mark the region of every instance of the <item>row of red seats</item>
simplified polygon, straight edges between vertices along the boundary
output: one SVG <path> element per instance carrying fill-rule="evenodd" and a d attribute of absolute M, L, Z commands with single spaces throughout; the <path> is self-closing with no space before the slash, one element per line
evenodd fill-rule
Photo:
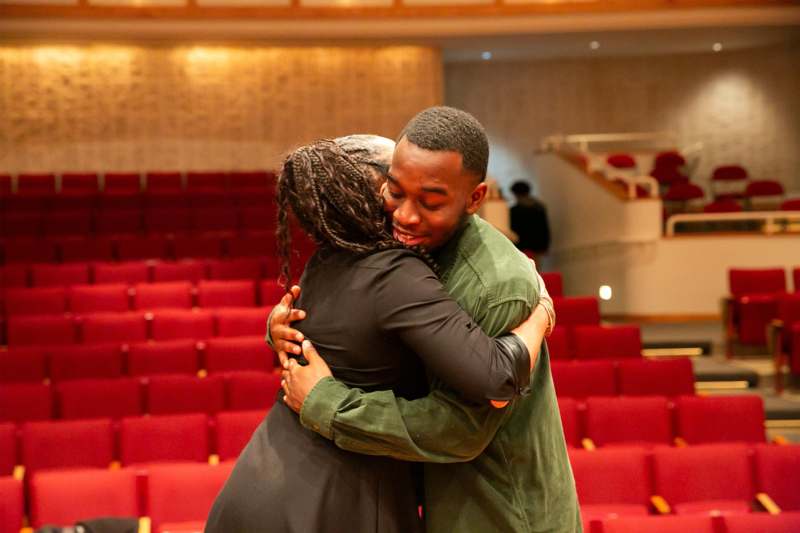
<path fill-rule="evenodd" d="M 18 423 L 58 418 L 67 419 L 110 418 L 116 419 L 147 414 L 155 415 L 197 412 L 209 414 L 230 410 L 266 409 L 273 404 L 280 385 L 280 376 L 270 372 L 231 372 L 202 378 L 188 375 L 162 375 L 145 378 L 133 378 L 70 380 L 52 385 L 45 383 L 4 384 L 0 389 L 0 420 Z"/>
<path fill-rule="evenodd" d="M 626 516 L 591 521 L 588 526 L 587 533 L 688 533 L 796 533 L 800 528 L 800 512 L 786 512 L 776 515 L 765 513 L 731 514 L 709 516 L 707 515 Z"/>
<path fill-rule="evenodd" d="M 211 374 L 244 370 L 271 372 L 276 365 L 276 354 L 265 344 L 263 336 L 214 338 L 199 342 L 193 340 L 153 341 L 128 344 L 109 344 L 13 348 L 0 352 L 0 383 L 53 381 L 58 382 L 66 380 L 104 378 L 108 379 L 126 376 L 145 376 L 167 374 L 197 375 L 202 373 Z"/>
<path fill-rule="evenodd" d="M 746 514 L 767 507 L 773 512 L 800 510 L 800 493 L 796 489 L 796 481 L 800 475 L 800 445 L 782 446 L 756 445 L 751 448 L 743 444 L 694 446 L 681 448 L 658 447 L 648 450 L 641 448 L 622 448 L 591 451 L 570 449 L 570 456 L 584 523 L 619 516 L 647 516 L 653 512 L 665 514 L 686 515 Z"/>
<path fill-rule="evenodd" d="M 160 310 L 156 312 L 96 313 L 77 316 L 58 316 L 42 315 L 10 317 L 7 321 L 7 341 L 9 347 L 111 343 L 127 343 L 184 339 L 205 340 L 214 337 L 256 336 L 265 334 L 266 320 L 271 307 L 253 308 L 221 308 L 213 311 L 203 310 Z"/>
<path fill-rule="evenodd" d="M 140 284 L 185 281 L 197 284 L 202 279 L 212 280 L 277 279 L 279 272 L 279 264 L 276 256 L 268 257 L 244 257 L 228 259 L 187 259 L 176 261 L 163 261 L 157 260 L 143 261 L 104 262 L 59 264 L 44 263 L 38 264 L 14 264 L 0 267 L 0 288 L 49 287 L 62 287 L 70 285 L 105 284 L 120 284 L 133 285 Z"/>
<path fill-rule="evenodd" d="M 256 190 L 273 187 L 276 179 L 275 173 L 264 171 L 196 172 L 160 172 L 153 171 L 142 174 L 135 172 L 103 172 L 103 191 L 113 193 L 134 193 L 143 190 L 165 192 L 195 191 L 200 192 L 218 192 L 241 189 Z M 39 195 L 56 194 L 56 184 L 57 178 L 55 173 L 23 173 L 16 176 L 16 195 Z M 91 195 L 101 191 L 99 174 L 92 172 L 60 174 L 60 193 L 67 195 Z M 7 196 L 12 194 L 13 177 L 7 174 L 0 174 L 0 196 Z"/>
<path fill-rule="evenodd" d="M 92 210 L 70 211 L 19 212 L 5 211 L 0 219 L 0 237 L 13 238 L 43 236 L 74 236 L 128 234 L 144 234 L 224 232 L 229 233 L 274 232 L 277 225 L 277 208 L 272 204 L 265 206 L 240 209 L 222 207 L 188 209 L 179 207 L 165 208 L 110 210 L 96 211 Z"/>
<path fill-rule="evenodd" d="M 21 465 L 27 476 L 43 470 L 74 468 L 106 468 L 116 463 L 126 466 L 146 463 L 184 461 L 196 462 L 223 461 L 236 459 L 257 426 L 264 418 L 268 408 L 219 412 L 212 416 L 201 413 L 191 413 L 124 417 L 116 421 L 106 418 L 76 420 L 28 422 L 18 428 L 13 424 L 0 422 L 0 475 L 14 474 L 21 478 Z"/>
<path fill-rule="evenodd" d="M 60 239 L 17 239 L 0 241 L 0 248 L 5 264 L 24 263 L 68 263 L 76 261 L 124 261 L 154 259 L 214 258 L 231 257 L 273 256 L 278 252 L 274 234 L 264 232 L 238 235 L 210 234 L 186 235 L 156 235 L 148 237 L 128 235 L 116 235 L 105 238 L 83 238 L 75 237 Z M 292 238 L 293 249 L 309 257 L 314 248 L 302 238 Z"/>
<path fill-rule="evenodd" d="M 551 363 L 551 370 L 557 394 L 562 397 L 585 398 L 591 396 L 610 396 L 623 395 L 630 396 L 657 395 L 671 397 L 695 394 L 693 364 L 688 358 L 663 358 L 655 359 L 631 359 L 580 361 L 555 361 Z"/>
<path fill-rule="evenodd" d="M 175 281 L 159 283 L 137 283 L 132 286 L 122 283 L 87 285 L 77 284 L 66 287 L 53 287 L 9 289 L 5 292 L 5 314 L 9 316 L 60 314 L 69 312 L 79 314 L 106 312 L 147 311 L 172 308 L 177 309 L 235 307 L 249 307 L 273 305 L 278 302 L 285 291 L 276 281 L 264 280 L 257 283 L 251 279 L 259 274 L 257 270 L 246 279 L 236 280 L 199 280 L 196 285 L 189 281 Z"/>
<path fill-rule="evenodd" d="M 144 467 L 109 470 L 100 469 L 42 472 L 32 477 L 27 505 L 30 525 L 35 528 L 50 524 L 70 526 L 81 520 L 103 517 L 136 518 L 141 517 L 139 531 L 200 533 L 212 504 L 234 465 L 231 460 L 218 465 L 198 464 L 157 464 Z M 0 478 L 0 533 L 17 533 L 23 525 L 25 500 L 22 482 L 12 477 Z"/>
<path fill-rule="evenodd" d="M 780 302 L 786 298 L 787 292 L 786 271 L 782 268 L 772 268 L 768 269 L 730 269 L 728 275 L 730 296 L 726 300 L 726 349 L 728 357 L 732 356 L 734 342 L 755 345 L 765 345 L 767 341 L 767 329 L 771 322 L 778 318 Z M 800 267 L 793 269 L 792 275 L 794 282 L 795 294 L 800 294 Z"/>
<path fill-rule="evenodd" d="M 569 446 L 591 449 L 597 447 L 637 445 L 655 446 L 736 442 L 760 443 L 765 442 L 764 415 L 763 401 L 758 395 L 721 397 L 683 396 L 670 400 L 664 396 L 614 397 L 590 397 L 581 402 L 571 398 L 559 397 L 558 401 L 566 441 Z"/>

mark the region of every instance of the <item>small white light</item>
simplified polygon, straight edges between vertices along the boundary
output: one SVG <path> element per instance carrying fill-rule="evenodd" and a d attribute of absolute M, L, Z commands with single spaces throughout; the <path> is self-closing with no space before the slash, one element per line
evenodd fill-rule
<path fill-rule="evenodd" d="M 720 52 L 722 49 L 723 48 L 722 43 L 717 42 L 713 44 L 712 49 L 715 52 Z"/>
<path fill-rule="evenodd" d="M 609 285 L 604 285 L 600 287 L 598 293 L 601 300 L 607 301 L 611 299 L 613 294 L 612 289 Z"/>
<path fill-rule="evenodd" d="M 592 41 L 591 41 L 589 45 L 590 49 L 595 50 L 599 49 L 600 48 L 600 44 L 598 41 L 594 40 Z"/>
<path fill-rule="evenodd" d="M 488 51 L 484 51 L 481 55 L 482 59 L 487 61 L 492 59 L 492 52 Z"/>

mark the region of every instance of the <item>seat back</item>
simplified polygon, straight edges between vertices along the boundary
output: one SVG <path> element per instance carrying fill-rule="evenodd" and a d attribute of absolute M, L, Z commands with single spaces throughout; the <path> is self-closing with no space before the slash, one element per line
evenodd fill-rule
<path fill-rule="evenodd" d="M 620 394 L 637 396 L 646 395 L 661 395 L 670 397 L 694 394 L 694 372 L 691 360 L 685 357 L 653 360 L 647 359 L 628 359 L 619 361 L 617 368 L 618 372 Z"/>
<path fill-rule="evenodd" d="M 147 340 L 147 324 L 144 314 L 135 312 L 127 313 L 95 313 L 84 316 L 82 320 L 82 334 L 84 343 L 118 343 L 139 342 Z"/>
<path fill-rule="evenodd" d="M 251 337 L 237 337 L 209 339 L 205 344 L 205 368 L 210 373 L 249 370 L 254 371 L 269 372 L 273 369 L 274 353 L 266 344 L 262 336 L 253 336 Z"/>
<path fill-rule="evenodd" d="M 272 373 L 254 372 L 238 372 L 230 375 L 227 381 L 227 409 L 232 410 L 268 410 L 275 404 L 280 387 L 280 376 Z"/>
<path fill-rule="evenodd" d="M 12 423 L 0 423 L 0 479 L 11 474 L 18 460 L 17 451 L 17 433 L 16 426 Z"/>
<path fill-rule="evenodd" d="M 141 311 L 150 311 L 166 309 L 190 309 L 192 306 L 192 285 L 190 281 L 173 281 L 162 283 L 141 283 L 136 285 L 134 291 L 134 308 Z"/>
<path fill-rule="evenodd" d="M 755 447 L 755 467 L 757 488 L 761 492 L 767 493 L 783 511 L 800 511 L 800 492 L 797 483 L 800 478 L 800 445 L 775 446 L 763 444 Z"/>
<path fill-rule="evenodd" d="M 23 487 L 22 482 L 10 476 L 0 477 L 0 530 L 4 533 L 15 533 L 21 530 L 23 525 L 24 508 Z"/>
<path fill-rule="evenodd" d="M 589 397 L 586 402 L 586 434 L 599 446 L 614 444 L 660 444 L 669 445 L 673 438 L 673 433 L 669 406 L 665 397 L 654 396 L 644 397 Z"/>
<path fill-rule="evenodd" d="M 119 283 L 115 284 L 95 285 L 78 285 L 70 287 L 69 294 L 70 309 L 74 313 L 117 312 L 124 312 L 129 310 L 128 286 L 126 284 Z"/>
<path fill-rule="evenodd" d="M 598 325 L 600 321 L 599 305 L 597 298 L 591 297 L 553 297 L 554 305 L 557 315 L 559 324 L 565 326 L 588 325 Z"/>
<path fill-rule="evenodd" d="M 588 396 L 613 396 L 617 394 L 617 390 L 614 364 L 609 361 L 562 362 L 557 361 L 550 364 L 557 395 L 579 398 L 584 398 Z"/>
<path fill-rule="evenodd" d="M 773 268 L 771 269 L 729 269 L 729 286 L 730 292 L 734 297 L 738 297 L 750 294 L 786 292 L 786 286 L 785 271 L 781 268 Z"/>
<path fill-rule="evenodd" d="M 215 311 L 216 322 L 217 326 L 217 334 L 221 337 L 250 336 L 263 336 L 266 332 L 266 321 L 273 307 L 259 307 L 248 309 L 219 309 Z"/>
<path fill-rule="evenodd" d="M 250 280 L 246 281 L 242 280 L 226 281 L 207 281 L 203 280 L 198 283 L 198 303 L 200 307 L 205 308 L 234 307 L 254 307 L 256 302 L 255 282 Z"/>
<path fill-rule="evenodd" d="M 152 327 L 153 339 L 158 341 L 180 339 L 192 339 L 203 340 L 214 336 L 214 324 L 213 315 L 206 311 L 162 310 L 154 313 Z"/>
<path fill-rule="evenodd" d="M 143 463 L 186 461 L 207 462 L 209 453 L 208 424 L 206 414 L 192 414 L 168 415 L 126 418 L 120 422 L 120 458 L 123 465 Z"/>
<path fill-rule="evenodd" d="M 171 341 L 149 342 L 131 344 L 128 349 L 127 360 L 128 373 L 133 376 L 146 376 L 164 374 L 178 374 L 195 375 L 199 367 L 197 341 L 180 339 Z"/>
<path fill-rule="evenodd" d="M 683 396 L 676 399 L 676 408 L 677 434 L 690 444 L 696 444 L 722 442 L 741 442 L 754 443 L 765 442 L 764 409 L 762 397 L 755 395 L 746 396 L 719 396 L 715 397 Z"/>
<path fill-rule="evenodd" d="M 92 379 L 65 381 L 57 385 L 57 394 L 61 417 L 67 419 L 111 418 L 116 419 L 128 416 L 136 416 L 142 414 L 142 405 L 139 379 L 131 378 L 119 378 L 117 379 Z"/>
<path fill-rule="evenodd" d="M 75 323 L 71 317 L 61 316 L 46 316 L 33 316 L 9 317 L 7 325 L 7 340 L 9 346 L 65 345 L 76 343 L 77 339 Z"/>
<path fill-rule="evenodd" d="M 573 331 L 572 347 L 576 359 L 641 358 L 641 334 L 638 326 L 629 325 L 627 326 L 576 326 Z"/>
<path fill-rule="evenodd" d="M 635 504 L 648 506 L 652 490 L 652 485 L 647 455 L 643 449 L 635 448 L 617 448 L 615 449 L 599 449 L 592 452 L 584 450 L 570 450 L 570 458 L 580 504 Z"/>
<path fill-rule="evenodd" d="M 28 472 L 34 473 L 38 470 L 83 467 L 109 468 L 114 456 L 113 433 L 111 419 L 98 419 L 96 420 L 50 421 L 32 422 L 25 424 L 22 429 L 21 452 L 22 462 Z"/>
<path fill-rule="evenodd" d="M 98 344 L 94 345 L 61 346 L 48 348 L 48 353 L 50 377 L 53 381 L 99 378 L 109 379 L 121 377 L 123 369 L 123 361 L 122 352 L 118 344 Z"/>
<path fill-rule="evenodd" d="M 53 414 L 53 400 L 50 385 L 42 383 L 20 383 L 16 384 L 3 384 L 0 388 L 0 421 L 22 422 L 36 420 L 46 420 L 51 418 Z"/>
<path fill-rule="evenodd" d="M 171 376 L 155 376 L 151 378 L 147 390 L 148 406 L 150 414 L 199 413 L 213 414 L 224 409 L 224 384 L 222 378 L 213 376 L 206 378 L 200 378 L 189 376 L 169 375 Z"/>
<path fill-rule="evenodd" d="M 265 418 L 265 412 L 261 410 L 252 410 L 250 411 L 229 411 L 218 413 L 216 419 L 216 450 L 221 461 L 235 460 L 249 441 L 254 431 Z"/>

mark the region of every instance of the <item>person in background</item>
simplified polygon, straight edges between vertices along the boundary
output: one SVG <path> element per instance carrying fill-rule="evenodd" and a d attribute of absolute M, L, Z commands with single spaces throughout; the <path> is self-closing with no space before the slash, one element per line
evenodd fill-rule
<path fill-rule="evenodd" d="M 517 247 L 521 250 L 527 250 L 536 255 L 547 253 L 549 249 L 551 239 L 546 207 L 541 201 L 531 195 L 531 188 L 529 184 L 523 181 L 517 181 L 510 188 L 516 199 L 516 205 L 511 208 L 511 229 L 518 235 Z"/>

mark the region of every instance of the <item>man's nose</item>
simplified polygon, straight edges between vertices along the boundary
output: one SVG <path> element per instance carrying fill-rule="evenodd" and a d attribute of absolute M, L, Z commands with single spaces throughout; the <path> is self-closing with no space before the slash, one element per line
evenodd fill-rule
<path fill-rule="evenodd" d="M 411 202 L 403 201 L 394 212 L 394 219 L 400 226 L 409 227 L 419 224 L 420 220 L 419 214 Z"/>

